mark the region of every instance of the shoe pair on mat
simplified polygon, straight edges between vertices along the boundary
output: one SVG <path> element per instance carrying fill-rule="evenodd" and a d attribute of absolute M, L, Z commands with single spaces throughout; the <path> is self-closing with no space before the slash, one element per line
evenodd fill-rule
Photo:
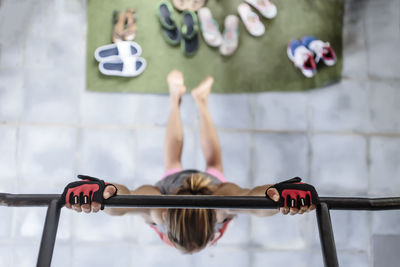
<path fill-rule="evenodd" d="M 256 13 L 252 11 L 249 5 L 245 3 L 241 3 L 237 9 L 240 16 L 245 25 L 246 28 L 250 34 L 257 37 L 263 35 L 265 31 L 265 27 Z M 244 0 L 258 10 L 265 18 L 270 19 L 274 18 L 277 13 L 277 7 L 268 0 Z"/>
<path fill-rule="evenodd" d="M 118 14 L 118 11 L 114 11 L 113 14 L 113 19 L 114 29 L 112 37 L 112 42 L 115 43 L 121 41 L 133 41 L 136 35 L 136 14 L 134 9 L 130 8 L 125 11 Z"/>
<path fill-rule="evenodd" d="M 116 43 L 102 46 L 96 49 L 94 56 L 99 63 L 99 70 L 102 74 L 111 76 L 134 77 L 140 75 L 145 69 L 147 64 L 145 59 L 139 56 L 142 54 L 142 48 L 136 42 L 130 41 L 121 41 Z"/>
<path fill-rule="evenodd" d="M 220 53 L 225 56 L 231 55 L 236 49 L 238 45 L 239 32 L 238 29 L 238 17 L 234 15 L 228 15 L 225 19 L 224 24 L 225 28 L 223 33 L 221 34 L 219 30 L 219 26 L 216 20 L 212 16 L 210 9 L 206 7 L 202 7 L 198 12 L 199 19 L 203 37 L 205 41 L 209 46 L 214 47 L 219 47 Z"/>
<path fill-rule="evenodd" d="M 199 47 L 198 28 L 198 22 L 197 15 L 193 11 L 185 10 L 182 14 L 183 19 L 181 28 L 179 30 L 176 21 L 174 17 L 174 11 L 172 6 L 168 0 L 162 0 L 157 6 L 157 11 L 159 20 L 161 24 L 163 37 L 171 45 L 179 45 L 180 43 L 184 54 L 187 56 L 193 56 L 197 51 Z"/>
<path fill-rule="evenodd" d="M 292 40 L 289 44 L 287 50 L 287 54 L 289 58 L 294 64 L 298 68 L 302 71 L 303 75 L 309 78 L 313 77 L 316 73 L 316 65 L 321 59 L 328 66 L 333 66 L 336 62 L 336 55 L 334 51 L 330 46 L 329 42 L 324 42 L 312 36 L 305 36 L 300 40 Z"/>

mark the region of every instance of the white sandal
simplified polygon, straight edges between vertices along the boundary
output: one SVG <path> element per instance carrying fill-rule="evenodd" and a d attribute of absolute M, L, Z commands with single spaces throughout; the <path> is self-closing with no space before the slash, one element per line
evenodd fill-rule
<path fill-rule="evenodd" d="M 277 9 L 275 5 L 268 0 L 245 0 L 246 2 L 250 4 L 260 12 L 265 18 L 270 19 L 274 18 L 277 14 Z"/>
<path fill-rule="evenodd" d="M 264 26 L 261 22 L 257 14 L 252 11 L 249 5 L 245 3 L 241 3 L 238 7 L 238 12 L 247 29 L 250 34 L 257 37 L 263 35 L 265 31 L 265 27 Z"/>
<path fill-rule="evenodd" d="M 237 16 L 235 15 L 228 15 L 225 19 L 224 24 L 225 28 L 223 34 L 223 39 L 222 43 L 220 47 L 220 53 L 225 56 L 228 56 L 234 53 L 238 46 L 239 35 L 238 26 L 239 20 Z"/>
<path fill-rule="evenodd" d="M 143 58 L 135 56 L 130 56 L 122 58 L 118 56 L 113 56 L 115 57 L 110 57 L 106 60 L 99 63 L 99 71 L 103 74 L 109 76 L 135 77 L 141 74 L 145 69 L 147 65 L 146 60 Z"/>
<path fill-rule="evenodd" d="M 219 26 L 215 19 L 213 19 L 210 9 L 206 7 L 202 7 L 198 12 L 198 16 L 202 33 L 204 39 L 207 44 L 213 47 L 217 47 L 221 45 L 222 41 L 222 36 L 219 30 Z"/>
<path fill-rule="evenodd" d="M 122 41 L 112 44 L 110 44 L 98 47 L 95 51 L 94 55 L 97 61 L 101 62 L 115 56 L 118 56 L 122 58 L 124 57 L 139 56 L 142 54 L 142 49 L 138 43 L 131 41 Z"/>

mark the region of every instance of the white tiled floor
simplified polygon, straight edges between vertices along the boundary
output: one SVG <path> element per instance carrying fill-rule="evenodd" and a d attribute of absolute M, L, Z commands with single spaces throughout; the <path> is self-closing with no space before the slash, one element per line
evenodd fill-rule
<path fill-rule="evenodd" d="M 78 173 L 86 173 L 124 184 L 131 188 L 146 183 L 155 183 L 162 173 L 162 148 L 167 120 L 168 97 L 164 95 L 112 94 L 85 91 L 85 57 L 86 19 L 85 0 L 1 0 L 0 8 L 0 192 L 35 193 L 61 193 L 64 186 Z M 210 109 L 221 140 L 225 173 L 230 180 L 244 186 L 271 183 L 294 176 L 302 176 L 314 184 L 322 195 L 346 196 L 400 196 L 400 190 L 400 81 L 399 34 L 400 0 L 348 0 L 346 4 L 344 23 L 344 57 L 343 80 L 338 84 L 308 92 L 214 95 L 210 96 Z M 152 230 L 136 217 L 110 217 L 102 214 L 88 215 L 62 211 L 52 266 L 172 266 L 249 266 L 322 266 L 315 215 L 294 216 L 276 216 L 264 219 L 240 215 L 217 245 L 193 256 L 184 255 L 162 244 Z M 334 211 L 332 218 L 341 266 L 385 266 L 384 262 L 373 265 L 371 245 L 373 234 L 400 235 L 399 211 L 375 212 L 352 212 Z M 0 207 L 0 266 L 35 266 L 45 209 L 10 208 Z M 188 95 L 183 98 L 181 111 L 185 134 L 183 165 L 188 168 L 204 168 L 199 141 L 199 122 L 193 99 Z"/>

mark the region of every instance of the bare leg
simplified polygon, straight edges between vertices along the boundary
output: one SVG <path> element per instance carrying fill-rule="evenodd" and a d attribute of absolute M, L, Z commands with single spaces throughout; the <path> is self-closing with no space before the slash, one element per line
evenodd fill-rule
<path fill-rule="evenodd" d="M 177 168 L 182 168 L 181 161 L 181 156 L 183 144 L 183 132 L 181 120 L 180 115 L 180 104 L 182 95 L 185 93 L 186 89 L 184 82 L 183 76 L 181 72 L 177 70 L 172 70 L 168 75 L 167 80 L 169 88 L 170 98 L 170 112 L 167 126 L 165 139 L 164 144 L 164 164 L 165 170 L 169 170 Z"/>
<path fill-rule="evenodd" d="M 208 109 L 208 95 L 209 95 L 214 81 L 212 77 L 208 77 L 202 81 L 198 87 L 192 90 L 192 95 L 197 105 L 199 111 L 200 119 L 200 141 L 202 149 L 203 154 L 206 162 L 207 168 L 214 168 L 218 170 L 222 173 L 223 171 L 222 161 L 222 157 L 220 145 L 217 133 L 213 124 L 212 119 L 210 113 Z"/>

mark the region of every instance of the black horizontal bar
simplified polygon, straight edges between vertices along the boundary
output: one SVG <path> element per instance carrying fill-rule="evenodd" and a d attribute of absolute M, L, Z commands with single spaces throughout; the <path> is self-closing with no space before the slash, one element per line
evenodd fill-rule
<path fill-rule="evenodd" d="M 369 198 L 335 197 L 321 197 L 320 200 L 328 205 L 329 209 L 338 210 L 389 210 L 400 209 L 400 197 L 375 198 Z"/>
<path fill-rule="evenodd" d="M 105 206 L 120 207 L 162 208 L 219 208 L 242 209 L 272 209 L 277 208 L 277 203 L 263 197 L 235 196 L 209 196 L 155 195 L 122 195 L 111 198 L 105 201 Z M 320 197 L 320 200 L 328 205 L 329 209 L 346 210 L 381 210 L 400 209 L 400 197 L 382 198 L 358 198 L 336 197 Z M 16 194 L 0 193 L 0 205 L 7 206 L 48 206 L 51 201 L 60 198 L 60 194 Z"/>

